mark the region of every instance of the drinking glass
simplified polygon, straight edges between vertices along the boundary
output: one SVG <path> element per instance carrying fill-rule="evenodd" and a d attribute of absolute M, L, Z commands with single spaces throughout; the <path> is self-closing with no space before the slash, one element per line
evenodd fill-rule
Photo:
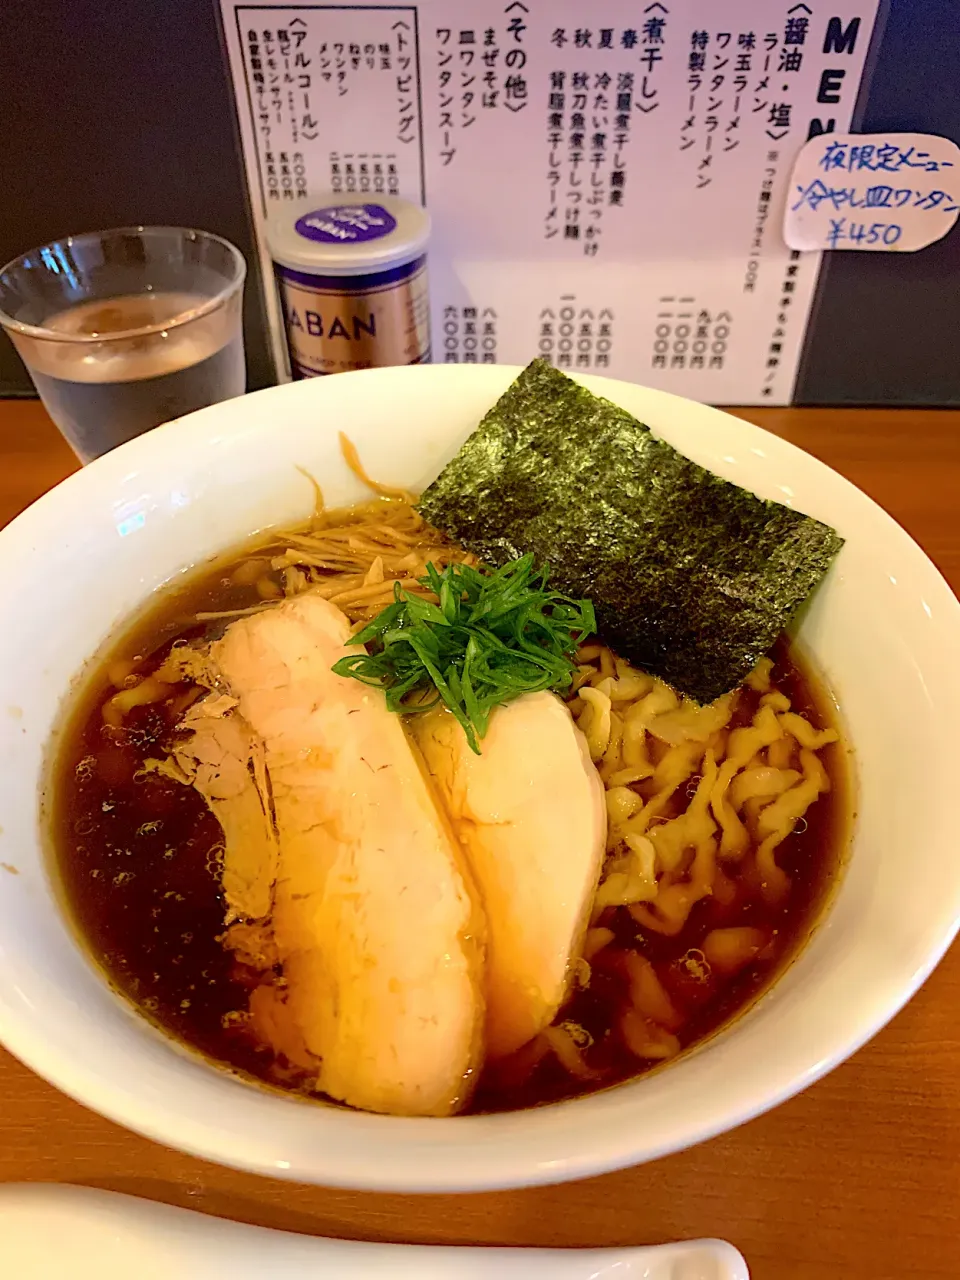
<path fill-rule="evenodd" d="M 30 251 L 0 269 L 0 321 L 23 360 L 49 414 L 84 464 L 157 425 L 197 409 L 244 393 L 245 375 L 242 329 L 242 296 L 246 265 L 240 252 L 226 240 L 203 231 L 166 227 L 128 227 L 68 237 Z"/>

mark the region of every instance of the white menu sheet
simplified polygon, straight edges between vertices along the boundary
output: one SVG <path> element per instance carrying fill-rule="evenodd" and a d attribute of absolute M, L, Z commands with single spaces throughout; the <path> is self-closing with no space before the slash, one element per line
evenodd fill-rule
<path fill-rule="evenodd" d="M 665 0 L 595 0 L 422 0 L 405 6 L 220 2 L 278 370 L 287 377 L 281 318 L 263 231 L 271 207 L 303 203 L 323 191 L 396 194 L 427 205 L 435 225 L 429 251 L 434 362 L 523 364 L 540 354 L 563 370 L 602 373 L 717 404 L 790 404 L 822 254 L 788 249 L 782 230 L 791 168 L 808 135 L 849 130 L 880 0 Z"/>

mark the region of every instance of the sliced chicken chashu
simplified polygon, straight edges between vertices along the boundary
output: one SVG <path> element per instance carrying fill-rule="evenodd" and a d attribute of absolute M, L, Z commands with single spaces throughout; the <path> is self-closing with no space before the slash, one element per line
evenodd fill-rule
<path fill-rule="evenodd" d="M 567 994 L 573 961 L 578 957 L 601 870 L 606 838 L 606 815 L 602 782 L 590 759 L 586 742 L 563 703 L 551 693 L 531 693 L 493 711 L 479 757 L 472 751 L 458 722 L 441 709 L 412 718 L 413 730 L 471 864 L 487 915 L 488 934 L 486 1035 L 488 1055 L 495 1058 L 515 1051 L 552 1022 Z"/>
<path fill-rule="evenodd" d="M 189 709 L 179 728 L 190 732 L 174 747 L 173 758 L 183 775 L 182 780 L 190 783 L 201 793 L 220 824 L 224 835 L 222 885 L 227 905 L 227 923 L 238 917 L 262 919 L 270 913 L 278 863 L 277 841 L 270 812 L 263 745 L 236 710 L 236 699 L 213 693 Z"/>
<path fill-rule="evenodd" d="M 483 1015 L 482 978 L 484 922 L 466 865 L 417 753 L 399 718 L 387 710 L 383 693 L 331 672 L 349 640 L 349 621 L 333 604 L 306 594 L 233 624 L 211 653 L 244 718 L 264 744 L 279 846 L 279 862 L 273 909 L 274 933 L 288 988 L 288 1003 L 309 1051 L 319 1060 L 319 1087 L 333 1097 L 366 1110 L 407 1115 L 448 1115 L 460 1109 L 469 1096 L 481 1058 Z"/>

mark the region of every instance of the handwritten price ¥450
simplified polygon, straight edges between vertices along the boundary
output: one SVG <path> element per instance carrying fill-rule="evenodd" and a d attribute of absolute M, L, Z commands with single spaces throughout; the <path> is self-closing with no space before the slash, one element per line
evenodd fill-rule
<path fill-rule="evenodd" d="M 903 228 L 897 224 L 875 223 L 868 225 L 864 223 L 849 222 L 843 217 L 836 219 L 830 218 L 830 225 L 826 238 L 828 248 L 833 249 L 841 247 L 844 241 L 856 247 L 870 247 L 881 245 L 892 247 L 901 239 Z"/>

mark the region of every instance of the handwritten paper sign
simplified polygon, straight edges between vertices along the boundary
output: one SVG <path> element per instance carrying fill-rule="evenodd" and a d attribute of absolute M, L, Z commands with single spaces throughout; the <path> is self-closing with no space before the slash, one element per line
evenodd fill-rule
<path fill-rule="evenodd" d="M 783 239 L 792 250 L 841 250 L 913 252 L 943 238 L 956 223 L 960 206 L 960 148 L 947 138 L 922 133 L 893 133 L 889 134 L 825 134 L 809 139 L 797 156 L 788 188 Z"/>

